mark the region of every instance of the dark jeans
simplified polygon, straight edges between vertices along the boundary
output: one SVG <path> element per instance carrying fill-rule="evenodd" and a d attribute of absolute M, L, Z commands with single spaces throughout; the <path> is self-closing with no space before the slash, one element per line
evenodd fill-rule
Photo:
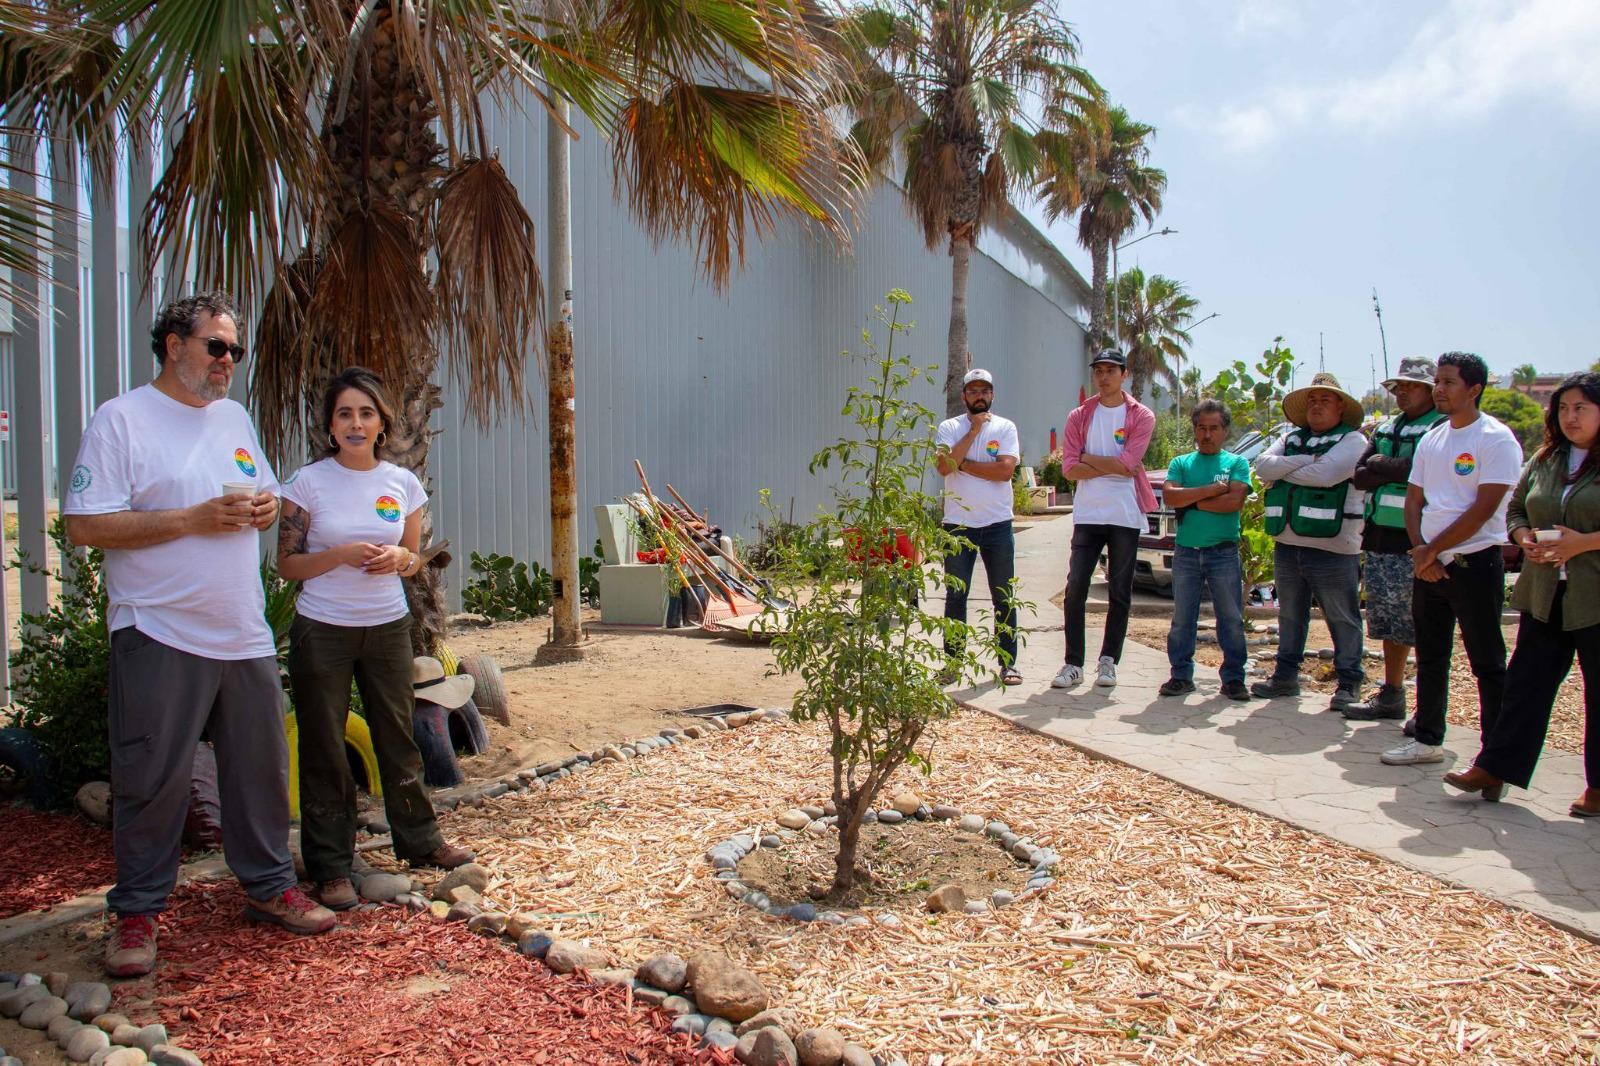
<path fill-rule="evenodd" d="M 1436 582 L 1414 581 L 1412 610 L 1416 639 L 1417 682 L 1415 739 L 1429 745 L 1441 745 L 1446 731 L 1446 706 L 1455 630 L 1458 622 L 1468 659 L 1478 685 L 1481 733 L 1489 736 L 1502 706 L 1507 661 L 1500 619 L 1504 601 L 1504 563 L 1499 545 L 1454 558 L 1446 568 L 1447 577 Z"/>
<path fill-rule="evenodd" d="M 1506 670 L 1504 702 L 1491 730 L 1486 731 L 1482 749 L 1474 764 L 1503 780 L 1527 789 L 1541 752 L 1558 689 L 1567 676 L 1576 654 L 1584 680 L 1585 716 L 1584 768 L 1587 787 L 1600 789 L 1600 624 L 1568 632 L 1561 627 L 1565 584 L 1559 587 L 1547 622 L 1541 622 L 1528 612 L 1521 613 L 1515 649 Z"/>
<path fill-rule="evenodd" d="M 1359 598 L 1359 555 L 1279 543 L 1274 550 L 1275 588 L 1279 604 L 1280 643 L 1275 665 L 1274 680 L 1297 681 L 1305 649 L 1313 597 L 1319 603 L 1334 644 L 1336 670 L 1339 687 L 1358 692 L 1365 679 Z"/>
<path fill-rule="evenodd" d="M 204 730 L 215 749 L 225 858 L 249 898 L 269 901 L 296 883 L 289 845 L 288 758 L 276 657 L 219 661 L 169 647 L 130 626 L 111 636 L 108 719 L 114 811 L 113 841 L 118 880 L 107 896 L 107 908 L 118 915 L 150 915 L 162 911 L 176 882 L 196 747 Z"/>
<path fill-rule="evenodd" d="M 1140 529 L 1102 524 L 1081 524 L 1074 527 L 1064 605 L 1066 664 L 1083 667 L 1085 659 L 1085 606 L 1092 577 L 1103 550 L 1109 553 L 1108 582 L 1108 608 L 1100 655 L 1118 662 L 1126 636 Z"/>
<path fill-rule="evenodd" d="M 1244 681 L 1247 654 L 1243 623 L 1242 567 L 1237 542 L 1201 549 L 1177 546 L 1173 559 L 1173 617 L 1167 641 L 1171 678 L 1192 681 L 1201 595 L 1203 589 L 1208 587 L 1216 618 L 1217 640 L 1225 658 L 1219 676 L 1224 683 Z"/>
<path fill-rule="evenodd" d="M 303 857 L 310 880 L 327 881 L 350 876 L 355 840 L 355 784 L 346 754 L 345 737 L 352 676 L 360 694 L 378 765 L 387 820 L 391 828 L 396 856 L 406 861 L 424 858 L 444 843 L 422 779 L 422 761 L 411 731 L 415 702 L 411 682 L 410 617 L 371 627 L 338 626 L 299 616 L 292 627 L 289 665 L 297 717 Z"/>
<path fill-rule="evenodd" d="M 965 622 L 967 615 L 968 592 L 977 559 L 981 555 L 988 581 L 995 613 L 996 634 L 1002 651 L 1002 666 L 1012 666 L 1016 662 L 1018 646 L 1016 630 L 1017 611 L 1012 596 L 1011 583 L 1015 573 L 1013 523 L 1009 520 L 981 527 L 968 527 L 946 523 L 943 527 L 945 531 L 964 538 L 973 544 L 973 548 L 960 550 L 945 560 L 946 575 L 959 580 L 960 586 L 947 585 L 944 617 Z M 961 646 L 946 642 L 946 655 L 960 655 Z"/>

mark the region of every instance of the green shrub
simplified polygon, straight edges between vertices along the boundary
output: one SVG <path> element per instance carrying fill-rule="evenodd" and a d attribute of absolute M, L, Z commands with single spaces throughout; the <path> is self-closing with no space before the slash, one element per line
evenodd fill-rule
<path fill-rule="evenodd" d="M 475 551 L 470 554 L 470 568 L 476 576 L 463 588 L 462 596 L 465 609 L 497 621 L 508 621 L 536 618 L 548 612 L 553 602 L 554 584 L 552 575 L 536 561 L 526 564 L 508 556 L 492 553 L 486 557 Z"/>
<path fill-rule="evenodd" d="M 1146 470 L 1164 470 L 1176 456 L 1194 450 L 1192 426 L 1188 417 L 1172 411 L 1166 411 L 1157 415 L 1155 427 L 1143 461 Z"/>
<path fill-rule="evenodd" d="M 1068 489 L 1069 484 L 1064 475 L 1061 450 L 1057 448 L 1047 454 L 1041 465 L 1036 471 L 1036 479 L 1039 485 L 1056 488 L 1058 492 L 1064 492 Z"/>
<path fill-rule="evenodd" d="M 603 557 L 603 543 L 598 537 L 593 548 L 593 555 L 581 557 L 579 563 L 580 596 L 583 602 L 592 607 L 599 607 L 600 597 L 598 576 Z"/>

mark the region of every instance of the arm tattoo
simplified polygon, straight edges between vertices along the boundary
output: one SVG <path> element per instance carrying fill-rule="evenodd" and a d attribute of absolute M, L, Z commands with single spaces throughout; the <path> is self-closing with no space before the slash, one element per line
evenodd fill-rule
<path fill-rule="evenodd" d="M 298 506 L 285 502 L 279 519 L 278 552 L 280 556 L 286 556 L 306 553 L 310 518 L 309 514 Z"/>

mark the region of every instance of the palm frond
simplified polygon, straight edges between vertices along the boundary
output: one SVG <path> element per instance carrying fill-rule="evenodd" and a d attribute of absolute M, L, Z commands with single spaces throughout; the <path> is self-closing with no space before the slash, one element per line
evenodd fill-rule
<path fill-rule="evenodd" d="M 324 325 L 310 319 L 310 307 L 320 262 L 308 251 L 280 269 L 264 302 L 255 333 L 255 353 L 249 383 L 250 399 L 264 448 L 274 466 L 282 470 L 293 464 L 288 450 L 297 442 L 309 439 L 316 428 L 307 414 L 308 405 L 338 368 L 330 365 L 330 349 L 320 336 Z"/>

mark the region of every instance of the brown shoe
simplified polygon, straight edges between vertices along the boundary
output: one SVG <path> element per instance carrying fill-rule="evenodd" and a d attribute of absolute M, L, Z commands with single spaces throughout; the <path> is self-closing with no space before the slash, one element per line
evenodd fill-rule
<path fill-rule="evenodd" d="M 355 888 L 349 878 L 338 878 L 333 880 L 318 882 L 316 886 L 316 896 L 323 906 L 334 911 L 344 911 L 356 906 L 359 901 Z"/>
<path fill-rule="evenodd" d="M 1569 809 L 1569 814 L 1575 817 L 1585 818 L 1600 817 L 1600 788 L 1586 788 L 1579 800 L 1573 803 Z"/>
<path fill-rule="evenodd" d="M 296 885 L 268 901 L 249 900 L 245 912 L 247 918 L 253 921 L 277 924 L 296 934 L 311 935 L 325 933 L 337 923 L 334 913 L 311 899 Z"/>
<path fill-rule="evenodd" d="M 157 920 L 154 916 L 140 915 L 119 915 L 107 946 L 105 969 L 108 975 L 116 978 L 144 976 L 152 972 L 157 955 Z"/>
<path fill-rule="evenodd" d="M 1447 773 L 1443 779 L 1449 785 L 1464 792 L 1479 792 L 1485 801 L 1498 802 L 1504 793 L 1505 782 L 1475 765 L 1465 771 Z"/>
<path fill-rule="evenodd" d="M 408 861 L 412 867 L 432 867 L 449 870 L 474 861 L 476 856 L 468 850 L 445 843 L 426 856 Z"/>

